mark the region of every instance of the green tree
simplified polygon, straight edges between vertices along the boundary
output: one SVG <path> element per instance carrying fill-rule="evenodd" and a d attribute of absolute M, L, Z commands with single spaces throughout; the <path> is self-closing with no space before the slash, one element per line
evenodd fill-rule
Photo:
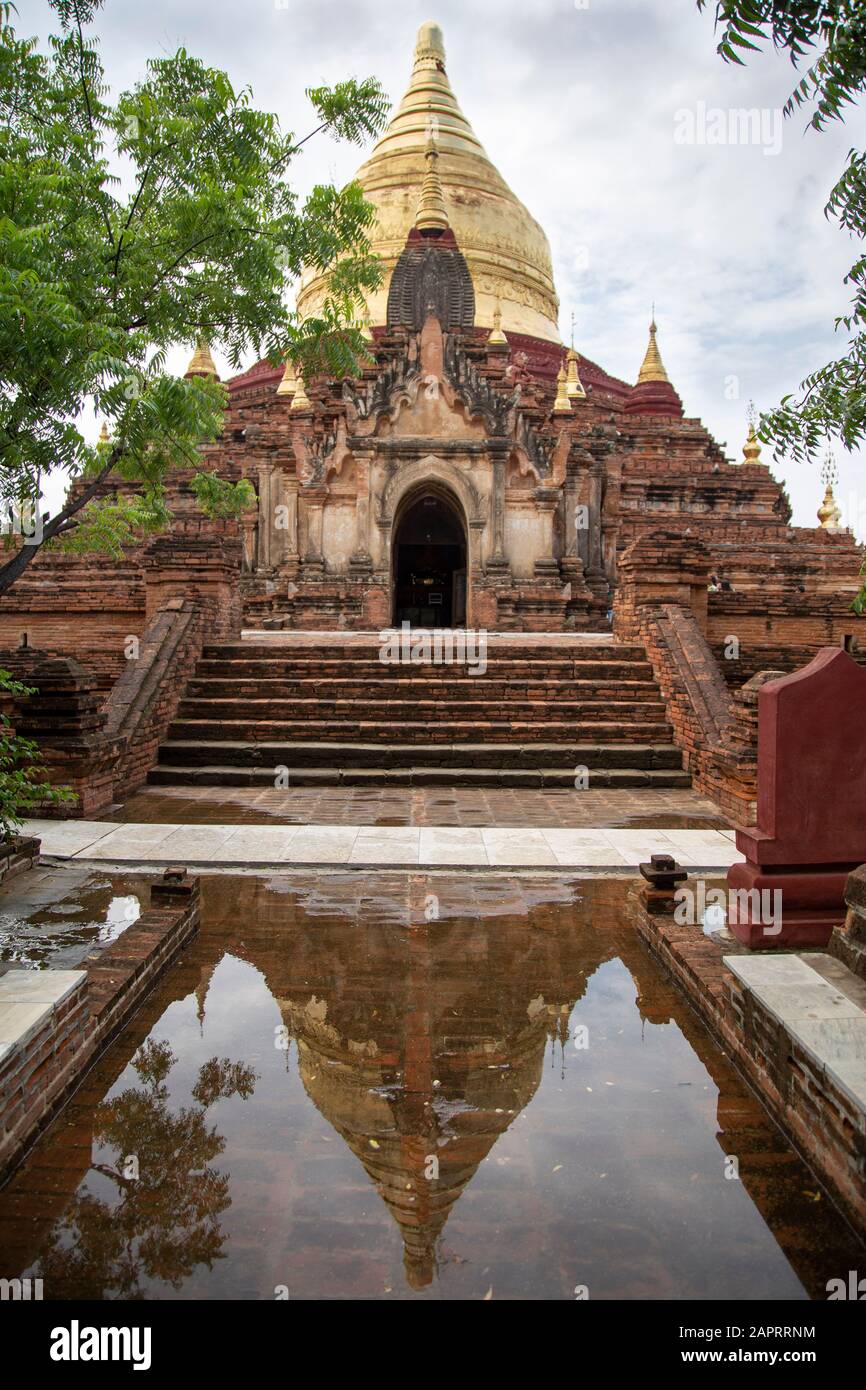
<path fill-rule="evenodd" d="M 213 380 L 182 380 L 164 370 L 168 349 L 204 338 L 224 351 L 236 370 L 251 352 L 277 363 L 290 355 L 304 373 L 351 374 L 365 348 L 357 320 L 364 293 L 379 284 L 382 272 L 367 237 L 373 213 L 359 186 L 316 186 L 302 204 L 286 179 L 306 140 L 282 132 L 275 116 L 254 109 L 249 90 L 235 91 L 228 77 L 183 51 L 147 63 L 143 80 L 111 102 L 96 41 L 86 33 L 102 0 L 52 0 L 60 27 L 43 53 L 34 39 L 20 39 L 11 25 L 13 6 L 0 2 L 0 506 L 26 538 L 0 569 L 0 595 L 12 585 L 46 541 L 117 550 L 132 533 L 163 526 L 167 516 L 162 480 L 172 466 L 196 466 L 199 447 L 220 433 L 225 389 Z M 382 129 L 388 103 L 377 80 L 352 80 L 307 91 L 322 132 L 358 143 Z M 286 285 L 306 264 L 328 274 L 330 291 L 317 315 L 302 322 L 287 305 Z M 16 524 L 14 513 L 35 516 L 45 475 L 63 468 L 76 486 L 58 515 L 37 524 Z M 214 475 L 199 475 L 197 489 L 202 505 L 223 516 L 250 503 L 249 484 L 234 488 Z M 110 442 L 88 446 L 76 420 L 88 404 L 110 423 Z M 137 491 L 106 498 L 106 484 L 133 483 Z"/>
<path fill-rule="evenodd" d="M 832 122 L 843 120 L 848 106 L 857 101 L 866 88 L 866 7 L 861 0 L 717 0 L 715 7 L 716 26 L 722 30 L 717 52 L 728 62 L 742 64 L 749 52 L 759 51 L 761 42 L 771 42 L 777 50 L 787 50 L 792 63 L 803 71 L 784 109 L 788 118 L 798 111 L 808 111 L 808 125 L 819 133 Z M 837 438 L 848 451 L 866 441 L 866 256 L 860 254 L 845 280 L 854 292 L 850 312 L 836 319 L 837 328 L 847 334 L 846 353 L 807 376 L 798 393 L 787 395 L 776 409 L 761 415 L 760 436 L 773 446 L 777 458 L 788 453 L 797 461 L 811 460 L 828 438 Z M 824 211 L 860 242 L 866 234 L 866 153 L 851 148 L 845 168 L 832 190 Z M 706 9 L 710 0 L 697 0 L 699 9 Z"/>
<path fill-rule="evenodd" d="M 786 118 L 799 111 L 808 112 L 808 126 L 818 132 L 845 118 L 847 108 L 866 91 L 866 6 L 862 0 L 715 0 L 716 26 L 722 30 L 717 52 L 728 62 L 743 64 L 748 53 L 759 51 L 762 41 L 787 52 L 793 65 L 803 70 L 785 106 Z M 811 461 L 825 442 L 835 439 L 849 452 L 866 442 L 866 256 L 861 251 L 845 279 L 852 292 L 850 311 L 836 318 L 836 327 L 847 339 L 844 353 L 805 377 L 798 391 L 784 396 L 779 405 L 761 416 L 759 432 L 778 458 L 788 455 L 796 461 Z M 861 243 L 866 235 L 866 152 L 851 147 L 844 170 L 829 195 L 824 212 Z M 863 588 L 851 607 L 861 616 L 866 610 L 866 564 Z M 699 10 L 707 8 L 708 0 L 697 0 Z"/>

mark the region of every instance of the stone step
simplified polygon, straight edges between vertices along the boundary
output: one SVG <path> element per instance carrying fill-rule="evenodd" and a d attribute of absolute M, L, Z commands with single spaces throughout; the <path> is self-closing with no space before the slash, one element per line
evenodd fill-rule
<path fill-rule="evenodd" d="M 308 645 L 300 642 L 260 643 L 245 641 L 238 643 L 205 645 L 202 654 L 204 659 L 223 662 L 237 659 L 309 661 L 319 662 L 323 660 L 352 661 L 360 659 L 379 662 L 379 654 L 386 644 L 377 642 L 358 644 L 336 640 L 332 642 L 324 641 Z M 591 660 L 646 661 L 645 648 L 635 644 L 619 644 L 615 642 L 600 644 L 579 642 L 539 645 L 530 643 L 504 642 L 489 637 L 486 647 L 487 661 L 516 659 L 533 662 L 549 660 Z"/>
<path fill-rule="evenodd" d="M 556 787 L 574 790 L 585 767 L 591 787 L 689 787 L 666 715 L 665 706 L 643 647 L 612 642 L 488 642 L 484 674 L 467 663 L 383 663 L 375 639 L 359 644 L 337 640 L 305 645 L 296 640 L 207 645 L 188 686 L 148 780 L 155 786 L 275 786 L 280 774 L 292 786 L 386 785 Z"/>
<path fill-rule="evenodd" d="M 471 672 L 472 663 L 433 664 L 385 664 L 375 659 L 359 661 L 333 660 L 326 657 L 302 661 L 277 657 L 267 660 L 251 660 L 245 657 L 235 660 L 201 658 L 196 669 L 197 678 L 239 679 L 353 679 L 357 680 L 416 677 L 428 679 L 539 680 L 571 681 L 580 680 L 653 680 L 652 666 L 647 660 L 536 661 L 528 660 L 510 661 L 488 658 L 486 670 L 483 675 Z"/>
<path fill-rule="evenodd" d="M 656 701 L 660 699 L 658 688 L 652 680 L 615 681 L 582 679 L 569 681 L 529 679 L 506 680 L 495 677 L 454 677 L 448 680 L 406 675 L 384 677 L 380 679 L 304 678 L 289 680 L 272 677 L 193 677 L 187 687 L 186 698 L 199 699 L 255 698 L 264 700 L 318 698 L 336 699 L 425 697 L 453 699 L 482 694 L 488 700 L 518 699 L 557 700 L 563 697 L 626 701 L 633 698 Z"/>
<path fill-rule="evenodd" d="M 222 700 L 186 698 L 181 701 L 177 717 L 181 720 L 243 720 L 257 724 L 269 721 L 333 720 L 370 721 L 415 719 L 435 721 L 454 720 L 501 723 L 518 721 L 543 722 L 554 712 L 558 720 L 584 721 L 606 716 L 626 724 L 655 720 L 664 721 L 665 712 L 662 700 L 640 701 L 587 700 L 579 702 L 562 697 L 553 702 L 516 697 L 497 701 L 488 699 L 448 699 L 443 695 L 433 699 L 410 700 L 358 698 L 345 700 L 327 699 L 264 700 L 252 698 Z"/>
<path fill-rule="evenodd" d="M 287 768 L 285 793 L 290 796 L 292 787 L 313 786 L 407 786 L 551 788 L 575 790 L 575 768 L 477 768 L 458 765 L 440 768 L 428 766 L 396 767 L 343 768 L 336 766 Z M 148 773 L 148 783 L 155 786 L 274 787 L 274 775 L 264 769 L 214 765 L 189 767 L 160 763 Z M 665 789 L 688 788 L 691 784 L 688 773 L 671 769 L 601 768 L 590 772 L 587 789 Z"/>
<path fill-rule="evenodd" d="M 682 771 L 682 753 L 672 744 L 581 744 L 567 741 L 559 743 L 436 744 L 426 747 L 410 744 L 294 742 L 202 741 L 173 740 L 163 743 L 159 751 L 160 764 L 189 768 L 214 765 L 263 771 L 272 783 L 278 766 L 320 769 L 327 763 L 345 769 L 379 768 L 386 753 L 389 768 L 414 768 L 421 764 L 438 771 L 454 767 L 500 770 L 505 769 L 569 768 L 573 777 L 575 768 Z"/>
<path fill-rule="evenodd" d="M 665 720 L 633 722 L 583 722 L 521 719 L 509 722 L 488 720 L 400 721 L 401 738 L 416 744 L 440 744 L 494 741 L 517 742 L 672 743 L 671 729 Z M 169 739 L 201 740 L 258 741 L 284 740 L 289 742 L 317 739 L 329 742 L 362 741 L 391 742 L 395 732 L 394 720 L 378 721 L 355 720 L 251 721 L 247 718 L 239 721 L 227 721 L 219 719 L 175 720 L 169 728 Z"/>
<path fill-rule="evenodd" d="M 643 683 L 654 685 L 652 666 L 647 662 L 562 662 L 522 662 L 509 666 L 491 662 L 483 673 L 466 666 L 382 666 L 381 662 L 368 662 L 364 665 L 333 662 L 311 662 L 303 667 L 284 662 L 205 662 L 201 659 L 195 670 L 195 680 L 246 681 L 282 681 L 290 683 L 350 681 L 365 685 L 369 681 L 424 680 L 447 686 L 453 681 L 470 681 L 476 684 L 526 684 L 530 681 L 553 685 L 573 685 L 578 681 L 594 685 Z"/>

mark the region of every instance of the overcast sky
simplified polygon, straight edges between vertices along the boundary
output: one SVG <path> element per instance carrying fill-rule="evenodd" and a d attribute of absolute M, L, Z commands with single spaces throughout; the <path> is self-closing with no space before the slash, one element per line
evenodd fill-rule
<path fill-rule="evenodd" d="M 781 123 L 780 110 L 794 83 L 789 59 L 768 51 L 737 70 L 716 56 L 712 14 L 698 11 L 693 0 L 402 0 L 108 0 L 96 23 L 109 83 L 117 93 L 142 74 L 146 60 L 182 46 L 252 89 L 257 105 L 277 112 L 285 129 L 306 135 L 314 123 L 303 89 L 351 76 L 377 75 L 395 103 L 408 85 L 416 28 L 430 18 L 444 29 L 448 73 L 460 104 L 494 163 L 549 235 L 561 308 L 560 330 L 567 341 L 573 312 L 577 318 L 576 347 L 615 375 L 634 381 L 645 349 L 651 305 L 655 300 L 661 353 L 688 415 L 699 416 L 732 456 L 741 457 L 749 398 L 767 409 L 843 346 L 833 322 L 849 305 L 843 278 L 857 256 L 857 245 L 823 216 L 823 206 L 851 145 L 866 140 L 866 116 L 860 109 L 829 134 L 806 131 L 802 114 Z M 317 137 L 297 161 L 295 183 L 302 192 L 318 181 L 348 181 L 366 153 Z M 841 478 L 836 492 L 846 520 L 866 539 L 865 459 L 836 454 Z M 818 468 L 785 464 L 773 468 L 788 484 L 797 524 L 812 525 L 822 493 Z M 748 143 L 689 143 L 690 123 L 718 141 L 719 115 L 747 107 L 763 113 L 763 138 Z M 51 25 L 45 0 L 17 0 L 19 32 L 46 36 Z"/>

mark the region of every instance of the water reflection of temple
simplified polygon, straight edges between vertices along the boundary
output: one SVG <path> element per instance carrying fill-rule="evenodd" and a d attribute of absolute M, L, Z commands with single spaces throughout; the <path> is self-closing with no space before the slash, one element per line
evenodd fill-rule
<path fill-rule="evenodd" d="M 565 1066 L 568 1020 L 594 974 L 615 956 L 623 960 L 634 981 L 638 1014 L 648 1024 L 675 1022 L 719 1089 L 716 1136 L 722 1154 L 743 1154 L 742 1182 L 803 1282 L 813 1279 L 810 1250 L 795 1227 L 768 1150 L 766 1119 L 732 1076 L 729 1065 L 657 969 L 623 919 L 623 883 L 604 879 L 578 884 L 561 879 L 460 879 L 445 876 L 344 874 L 305 880 L 206 879 L 206 929 L 101 1064 L 92 1094 L 103 1096 L 170 1003 L 197 994 L 200 1014 L 207 1017 L 210 979 L 226 952 L 260 971 L 295 1047 L 305 1093 L 357 1158 L 400 1229 L 408 1285 L 421 1290 L 434 1280 L 440 1240 L 449 1215 L 498 1140 L 514 1125 L 538 1091 L 546 1058 Z M 91 1164 L 86 1112 L 79 1104 L 72 1127 L 59 1123 L 43 1142 L 40 1165 L 55 1163 L 54 1192 L 34 1200 L 35 1167 L 23 1170 L 0 1197 L 0 1224 L 23 1269 L 30 1265 Z M 764 1153 L 753 1166 L 747 1157 L 758 1149 Z M 249 1019 L 250 1032 L 260 1029 L 260 1019 Z"/>

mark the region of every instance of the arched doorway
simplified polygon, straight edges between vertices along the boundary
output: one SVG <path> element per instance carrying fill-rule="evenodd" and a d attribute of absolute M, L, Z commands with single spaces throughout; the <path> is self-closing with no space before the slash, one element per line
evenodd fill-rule
<path fill-rule="evenodd" d="M 445 489 L 434 484 L 417 491 L 406 498 L 395 521 L 392 563 L 395 626 L 408 621 L 413 627 L 444 628 L 465 626 L 467 597 L 467 546 L 465 525 L 459 505 Z"/>

